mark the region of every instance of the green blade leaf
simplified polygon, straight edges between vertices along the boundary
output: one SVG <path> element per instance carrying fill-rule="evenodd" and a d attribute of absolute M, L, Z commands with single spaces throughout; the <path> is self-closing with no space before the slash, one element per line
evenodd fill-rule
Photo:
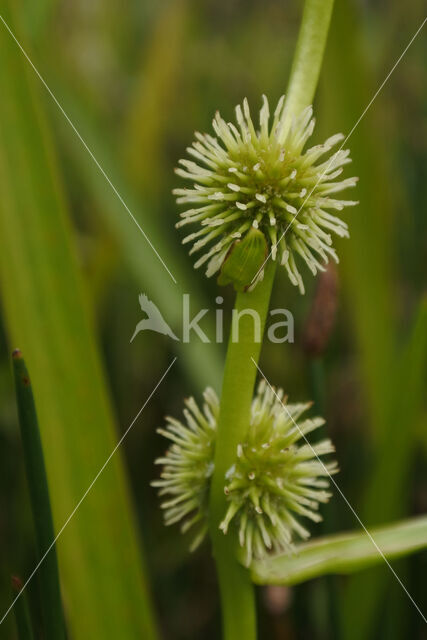
<path fill-rule="evenodd" d="M 411 463 L 416 447 L 416 428 L 425 398 L 425 379 L 427 367 L 427 299 L 422 299 L 416 312 L 410 336 L 401 354 L 397 355 L 395 369 L 397 376 L 394 382 L 396 390 L 392 404 L 393 418 L 389 423 L 388 436 L 378 454 L 378 460 L 369 477 L 362 507 L 362 519 L 367 523 L 384 522 L 405 516 L 406 507 L 411 477 Z M 350 612 L 360 597 L 360 593 L 369 594 L 364 605 L 363 610 L 359 610 L 358 625 L 374 626 L 378 607 L 385 592 L 389 576 L 386 571 L 378 569 L 368 574 L 355 576 L 347 586 L 344 610 Z M 350 635 L 355 626 L 350 625 Z"/>
<path fill-rule="evenodd" d="M 182 321 L 183 293 L 191 291 L 191 309 L 209 309 L 210 305 L 202 290 L 195 274 L 186 267 L 185 251 L 177 245 L 179 250 L 168 245 L 158 213 L 150 211 L 131 187 L 112 154 L 107 133 L 100 128 L 90 111 L 90 107 L 73 95 L 56 79 L 55 88 L 88 145 L 131 211 L 135 216 L 173 274 L 178 284 L 174 283 L 144 239 L 95 164 L 61 114 L 57 114 L 58 131 L 71 163 L 77 168 L 88 192 L 98 207 L 99 214 L 116 240 L 120 258 L 137 286 L 153 300 L 177 335 L 180 335 Z M 172 341 L 171 346 L 179 357 L 179 361 L 196 389 L 203 390 L 208 384 L 218 388 L 222 377 L 222 359 L 215 343 L 206 344 L 197 339 L 193 339 L 186 343 Z M 208 313 L 203 322 L 204 332 L 213 341 L 216 329 Z"/>
<path fill-rule="evenodd" d="M 365 433 L 371 440 L 369 444 L 371 470 L 362 483 L 362 494 L 359 498 L 359 509 L 363 522 L 370 526 L 392 521 L 407 515 L 411 464 L 414 448 L 413 428 L 418 420 L 419 408 L 419 386 L 416 359 L 408 355 L 401 356 L 396 318 L 396 281 L 400 276 L 394 273 L 399 264 L 394 255 L 398 225 L 402 217 L 411 213 L 396 210 L 396 201 L 387 185 L 396 180 L 386 160 L 388 151 L 380 142 L 387 138 L 385 125 L 380 121 L 381 109 L 385 109 L 385 95 L 381 94 L 357 126 L 349 141 L 352 151 L 354 173 L 360 177 L 356 195 L 361 202 L 357 214 L 350 221 L 351 242 L 343 243 L 341 257 L 344 290 L 357 344 L 361 391 L 366 412 L 363 418 Z M 332 22 L 331 35 L 326 62 L 324 97 L 334 96 L 325 103 L 322 121 L 349 133 L 376 91 L 380 77 L 384 77 L 384 66 L 377 67 L 378 77 L 374 80 L 376 57 L 366 51 L 361 33 L 362 13 L 352 0 L 337 3 Z M 392 579 L 386 568 L 354 576 L 340 593 L 341 633 L 344 640 L 357 640 L 374 636 L 380 616 L 390 617 L 383 607 L 387 587 Z M 338 85 L 343 89 L 339 92 L 330 93 Z M 414 353 L 419 348 L 414 343 Z"/>
<path fill-rule="evenodd" d="M 283 554 L 271 557 L 266 560 L 253 562 L 251 569 L 253 581 L 258 584 L 274 584 L 293 585 L 328 573 L 346 574 L 353 573 L 377 564 L 384 563 L 384 559 L 365 531 L 323 537 L 313 541 L 297 545 L 294 555 Z M 427 547 L 427 515 L 369 531 L 377 546 L 388 560 L 407 555 Z"/>
<path fill-rule="evenodd" d="M 65 637 L 56 548 L 52 544 L 55 538 L 47 479 L 36 411 L 30 378 L 26 365 L 19 350 L 14 350 L 12 359 L 21 436 L 23 447 L 25 463 L 38 550 L 37 562 L 47 554 L 39 569 L 39 579 L 45 635 L 47 639 L 60 640 Z"/>
<path fill-rule="evenodd" d="M 23 349 L 30 370 L 36 399 L 56 531 L 60 531 L 114 448 L 117 441 L 110 405 L 94 339 L 92 321 L 78 265 L 73 239 L 50 137 L 38 93 L 39 85 L 30 66 L 5 28 L 0 28 L 0 71 L 3 89 L 0 105 L 0 234 L 2 241 L 0 256 L 0 279 L 2 299 L 9 339 Z M 122 463 L 117 453 L 112 459 L 66 527 L 58 542 L 58 553 L 68 625 L 73 638 L 131 639 L 156 637 L 154 623 Z M 16 24 L 7 8 L 15 3 L 6 2 L 1 13 L 13 29 Z"/>
<path fill-rule="evenodd" d="M 33 632 L 28 604 L 27 595 L 24 591 L 18 599 L 14 608 L 14 612 L 16 624 L 17 632 L 19 640 L 34 640 L 34 636 Z M 13 599 L 17 596 L 23 587 L 23 584 L 19 577 L 13 575 L 12 580 L 12 589 Z"/>

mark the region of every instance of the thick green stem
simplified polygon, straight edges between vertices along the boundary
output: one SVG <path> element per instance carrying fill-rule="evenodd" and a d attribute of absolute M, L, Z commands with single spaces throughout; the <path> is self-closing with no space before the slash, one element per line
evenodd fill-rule
<path fill-rule="evenodd" d="M 251 405 L 257 370 L 255 365 L 259 359 L 262 337 L 276 268 L 276 264 L 271 259 L 266 263 L 264 280 L 250 293 L 239 293 L 236 298 L 234 313 L 242 313 L 238 341 L 233 340 L 233 333 L 229 341 L 222 389 L 215 458 L 215 468 L 212 480 L 210 510 L 210 527 L 220 589 L 223 620 L 223 640 L 256 640 L 255 596 L 249 573 L 237 560 L 237 540 L 231 533 L 226 536 L 218 529 L 226 511 L 226 500 L 224 492 L 225 474 L 235 461 L 237 445 L 245 438 L 249 426 Z M 333 0 L 306 0 L 302 23 L 288 89 L 287 104 L 295 114 L 312 102 L 320 71 L 333 4 Z M 254 316 L 258 317 L 260 325 L 260 336 L 256 336 L 254 330 Z"/>
<path fill-rule="evenodd" d="M 230 336 L 224 373 L 215 457 L 215 470 L 212 482 L 211 499 L 211 533 L 220 586 L 223 617 L 224 639 L 238 639 L 252 640 L 256 638 L 256 625 L 254 595 L 249 572 L 240 565 L 236 558 L 236 540 L 230 535 L 225 536 L 219 529 L 219 525 L 225 514 L 226 508 L 226 501 L 224 492 L 225 474 L 235 461 L 237 445 L 244 439 L 248 430 L 252 397 L 257 371 L 253 361 L 258 362 L 266 316 L 268 311 L 276 264 L 270 260 L 266 266 L 264 280 L 255 287 L 254 292 L 237 294 L 234 314 L 240 314 L 238 328 L 238 342 L 232 332 Z"/>
<path fill-rule="evenodd" d="M 298 39 L 287 90 L 287 105 L 292 113 L 298 114 L 305 107 L 312 103 L 318 81 L 331 18 L 334 0 L 306 0 Z"/>

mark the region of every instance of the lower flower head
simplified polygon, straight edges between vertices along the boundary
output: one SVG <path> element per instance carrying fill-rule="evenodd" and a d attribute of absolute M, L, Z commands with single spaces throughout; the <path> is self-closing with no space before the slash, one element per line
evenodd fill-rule
<path fill-rule="evenodd" d="M 324 421 L 320 418 L 298 420 L 311 404 L 286 404 L 281 390 L 275 391 L 261 381 L 252 404 L 251 419 L 246 438 L 237 448 L 235 462 L 224 477 L 224 490 L 227 497 L 227 509 L 220 527 L 224 533 L 234 532 L 243 550 L 243 562 L 249 565 L 253 557 L 262 558 L 266 553 L 291 550 L 294 537 L 307 538 L 310 534 L 298 519 L 304 517 L 316 522 L 321 519 L 318 510 L 319 503 L 325 502 L 330 498 L 328 476 L 338 470 L 335 462 L 323 463 L 319 457 L 335 450 L 328 438 L 311 446 L 307 442 L 301 443 L 308 433 L 322 425 Z M 166 524 L 181 522 L 182 531 L 193 530 L 195 535 L 192 548 L 200 544 L 207 531 L 210 483 L 214 467 L 213 463 L 219 408 L 218 398 L 210 388 L 204 394 L 205 402 L 201 411 L 193 399 L 187 400 L 184 412 L 186 425 L 170 417 L 166 428 L 158 431 L 172 442 L 165 456 L 155 462 L 164 466 L 161 478 L 152 484 L 160 489 L 159 494 L 168 498 L 162 503 Z"/>
<path fill-rule="evenodd" d="M 231 523 L 238 532 L 239 542 L 244 551 L 243 563 L 249 565 L 253 557 L 261 558 L 270 551 L 277 552 L 292 551 L 294 537 L 305 539 L 311 534 L 300 522 L 299 518 L 304 517 L 318 523 L 322 518 L 318 512 L 319 503 L 326 503 L 331 495 L 327 490 L 329 485 L 328 477 L 338 471 L 336 462 L 322 463 L 320 456 L 334 452 L 334 447 L 329 439 L 322 440 L 311 446 L 305 438 L 306 435 L 324 424 L 323 418 L 299 419 L 310 408 L 311 403 L 287 404 L 281 389 L 276 391 L 261 381 L 252 405 L 252 418 L 246 441 L 238 445 L 235 464 L 228 470 L 225 488 L 229 506 L 220 528 L 227 533 Z"/>
<path fill-rule="evenodd" d="M 356 184 L 356 177 L 337 180 L 346 164 L 350 162 L 349 151 L 340 149 L 326 159 L 325 155 L 345 137 L 341 134 L 334 135 L 323 144 L 303 150 L 315 127 L 311 107 L 306 108 L 296 118 L 287 112 L 283 96 L 279 101 L 270 127 L 268 101 L 264 95 L 260 113 L 259 130 L 255 130 L 247 101 L 236 107 L 237 125 L 225 122 L 217 112 L 213 122 L 216 137 L 196 132 L 196 141 L 186 150 L 195 160 L 180 160 L 181 167 L 175 170 L 178 175 L 193 182 L 193 188 L 179 188 L 174 190 L 178 203 L 192 206 L 183 213 L 177 227 L 197 223 L 201 228 L 185 237 L 182 243 L 193 243 L 189 254 L 204 251 L 195 264 L 195 268 L 207 263 L 207 277 L 219 272 L 235 243 L 243 239 L 251 228 L 260 230 L 264 234 L 271 258 L 280 262 L 287 270 L 291 282 L 304 292 L 304 284 L 297 265 L 296 256 L 303 260 L 314 274 L 319 270 L 323 270 L 330 257 L 338 261 L 337 255 L 332 246 L 331 232 L 343 237 L 348 236 L 347 225 L 333 213 L 357 202 L 334 198 L 336 193 Z M 264 257 L 255 276 L 246 286 L 254 286 L 263 273 Z"/>

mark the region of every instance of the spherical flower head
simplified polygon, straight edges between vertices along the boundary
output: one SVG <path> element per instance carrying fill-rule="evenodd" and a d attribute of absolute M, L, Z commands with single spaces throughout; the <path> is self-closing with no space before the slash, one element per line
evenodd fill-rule
<path fill-rule="evenodd" d="M 340 149 L 329 157 L 325 155 L 345 137 L 341 134 L 334 135 L 323 144 L 303 150 L 314 129 L 313 107 L 308 107 L 295 117 L 287 111 L 283 96 L 279 101 L 270 127 L 268 99 L 263 95 L 263 105 L 260 111 L 259 130 L 255 129 L 247 101 L 236 107 L 236 125 L 224 121 L 218 112 L 212 122 L 216 137 L 196 132 L 196 139 L 187 151 L 195 160 L 180 160 L 181 167 L 175 170 L 178 175 L 193 182 L 193 188 L 174 189 L 178 204 L 189 204 L 191 208 L 182 213 L 177 227 L 197 223 L 201 228 L 185 237 L 183 243 L 193 243 L 189 254 L 204 251 L 194 266 L 207 265 L 206 276 L 211 276 L 219 272 L 235 247 L 242 241 L 251 229 L 259 230 L 264 234 L 268 248 L 268 256 L 284 265 L 291 281 L 304 294 L 304 284 L 297 265 L 297 256 L 305 262 L 314 275 L 323 268 L 331 256 L 337 262 L 338 256 L 332 246 L 331 232 L 343 237 L 349 236 L 346 223 L 332 213 L 357 202 L 337 199 L 333 195 L 356 184 L 357 178 L 337 180 L 346 164 L 350 162 L 349 151 Z M 246 288 L 253 287 L 262 276 L 266 257 L 260 253 L 256 273 L 247 283 Z"/>
<path fill-rule="evenodd" d="M 160 506 L 164 509 L 164 519 L 167 526 L 181 521 L 181 531 L 185 533 L 192 528 L 194 535 L 191 550 L 196 548 L 206 535 L 210 480 L 214 467 L 213 461 L 219 403 L 217 396 L 211 388 L 207 388 L 204 393 L 204 403 L 201 411 L 193 398 L 186 399 L 184 412 L 185 424 L 171 417 L 166 418 L 167 424 L 165 429 L 158 429 L 158 432 L 172 442 L 164 457 L 158 458 L 155 463 L 163 466 L 160 479 L 152 482 L 152 486 L 159 488 L 159 496 L 167 496 Z"/>
<path fill-rule="evenodd" d="M 318 510 L 318 504 L 329 500 L 327 476 L 337 471 L 337 464 L 333 462 L 323 464 L 318 457 L 335 451 L 332 444 L 327 438 L 312 446 L 300 440 L 325 422 L 320 418 L 298 420 L 311 404 L 285 404 L 282 390 L 275 391 L 261 382 L 252 404 L 251 419 L 246 439 L 237 448 L 235 464 L 229 469 L 223 482 L 228 506 L 220 527 L 224 533 L 237 536 L 243 551 L 243 563 L 249 566 L 253 557 L 260 558 L 272 551 L 291 550 L 294 537 L 307 538 L 310 532 L 299 523 L 299 517 L 306 517 L 316 522 L 321 519 Z M 204 394 L 204 404 L 201 410 L 192 398 L 185 401 L 185 424 L 172 418 L 167 418 L 167 427 L 158 431 L 172 442 L 165 456 L 155 461 L 163 466 L 160 479 L 152 483 L 159 491 L 160 496 L 168 496 L 162 504 L 166 525 L 181 522 L 181 531 L 194 530 L 193 549 L 198 546 L 207 532 L 210 484 L 214 468 L 214 454 L 220 401 L 209 387 Z"/>
<path fill-rule="evenodd" d="M 322 519 L 318 511 L 319 503 L 326 503 L 331 495 L 327 490 L 329 485 L 328 477 L 338 471 L 336 462 L 322 463 L 320 456 L 334 452 L 334 447 L 329 439 L 322 440 L 313 445 L 309 444 L 305 436 L 325 423 L 322 417 L 299 419 L 310 408 L 311 403 L 287 404 L 281 389 L 275 390 L 261 381 L 252 405 L 251 423 L 246 441 L 238 445 L 236 461 L 227 473 L 227 482 L 224 489 L 230 506 L 220 527 L 226 534 L 231 524 L 235 526 L 243 552 L 243 563 L 249 566 L 253 557 L 260 559 L 271 552 L 292 551 L 294 538 L 307 539 L 311 533 L 298 521 L 301 516 L 316 522 Z"/>

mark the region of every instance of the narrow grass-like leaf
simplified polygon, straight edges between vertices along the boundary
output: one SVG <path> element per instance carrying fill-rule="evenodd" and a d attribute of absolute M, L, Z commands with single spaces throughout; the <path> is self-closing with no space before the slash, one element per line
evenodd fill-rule
<path fill-rule="evenodd" d="M 38 2 L 33 2 L 30 0 L 22 0 L 21 6 L 22 10 L 22 18 L 26 32 L 30 34 L 32 38 L 39 39 L 45 35 L 47 30 L 47 26 L 58 4 L 57 0 L 38 0 Z"/>
<path fill-rule="evenodd" d="M 350 241 L 343 242 L 339 252 L 341 261 L 340 270 L 343 282 L 343 295 L 348 308 L 349 324 L 354 333 L 351 338 L 356 342 L 363 395 L 369 414 L 368 422 L 369 434 L 374 445 L 380 445 L 387 436 L 390 414 L 390 400 L 394 397 L 389 378 L 394 366 L 396 334 L 393 293 L 395 279 L 393 256 L 393 233 L 395 222 L 394 203 L 386 186 L 390 179 L 385 164 L 386 149 L 381 147 L 382 142 L 375 135 L 378 113 L 383 95 L 380 95 L 354 131 L 348 143 L 351 147 L 353 172 L 360 177 L 357 187 L 357 198 L 361 203 L 348 217 Z M 360 24 L 353 0 L 346 0 L 336 5 L 332 20 L 331 35 L 325 60 L 323 95 L 325 100 L 321 120 L 329 131 L 331 127 L 348 135 L 370 101 L 377 87 L 367 63 L 360 36 Z M 337 85 L 342 88 L 336 93 Z"/>
<path fill-rule="evenodd" d="M 65 637 L 64 622 L 61 599 L 57 556 L 55 546 L 51 546 L 55 538 L 48 486 L 43 453 L 30 377 L 20 350 L 16 349 L 12 357 L 19 422 L 28 484 L 38 552 L 38 561 L 48 552 L 39 570 L 39 579 L 44 631 L 47 640 L 60 640 Z"/>
<path fill-rule="evenodd" d="M 141 43 L 144 51 L 141 67 L 137 75 L 128 110 L 123 139 L 124 155 L 128 165 L 128 172 L 135 186 L 146 198 L 157 200 L 160 190 L 164 189 L 166 164 L 165 160 L 167 128 L 164 123 L 170 116 L 170 108 L 175 102 L 175 96 L 179 88 L 185 69 L 183 54 L 189 10 L 189 3 L 185 0 L 173 0 L 162 5 L 148 45 Z"/>
<path fill-rule="evenodd" d="M 425 387 L 427 364 L 427 300 L 423 299 L 419 305 L 409 339 L 402 352 L 396 359 L 395 393 L 392 405 L 393 417 L 389 424 L 388 435 L 384 442 L 368 482 L 362 507 L 362 517 L 365 522 L 382 522 L 404 516 L 409 492 L 411 476 L 411 463 L 416 447 L 416 428 L 425 398 Z M 377 569 L 365 575 L 355 576 L 348 586 L 344 609 L 348 617 L 362 591 L 367 597 L 358 621 L 358 629 L 368 629 L 374 625 L 377 615 L 378 608 L 390 577 L 386 570 Z"/>
<path fill-rule="evenodd" d="M 87 143 L 127 205 L 157 249 L 178 283 L 174 283 L 133 222 L 93 161 L 82 146 L 74 132 L 59 114 L 58 119 L 60 135 L 71 161 L 78 171 L 103 220 L 115 239 L 121 259 L 141 291 L 147 294 L 158 307 L 176 334 L 180 337 L 183 312 L 183 292 L 191 292 L 191 315 L 203 308 L 209 309 L 210 305 L 200 289 L 200 284 L 193 271 L 185 266 L 189 263 L 178 241 L 175 249 L 165 240 L 164 221 L 158 215 L 149 215 L 149 211 L 132 188 L 112 155 L 107 135 L 101 130 L 90 113 L 90 108 L 69 92 L 58 80 L 55 84 L 63 101 Z M 216 344 L 203 343 L 193 334 L 189 343 L 172 341 L 171 346 L 177 354 L 181 363 L 196 389 L 202 390 L 208 385 L 219 387 L 222 375 L 221 357 Z M 215 340 L 215 331 L 212 320 L 213 312 L 202 319 L 201 326 L 210 340 Z"/>
<path fill-rule="evenodd" d="M 26 591 L 24 591 L 15 603 L 14 612 L 18 636 L 18 640 L 33 640 L 34 638 Z M 21 579 L 16 576 L 12 576 L 12 597 L 16 598 L 23 586 Z"/>
<path fill-rule="evenodd" d="M 8 32 L 3 27 L 0 31 L 0 71 L 3 89 L 0 104 L 0 234 L 2 238 L 2 250 L 0 254 L 0 278 L 2 299 L 9 339 L 22 348 L 31 373 L 38 412 L 56 531 L 60 531 L 114 448 L 117 441 L 110 405 L 94 339 L 90 309 L 79 270 L 75 248 L 53 150 L 39 94 L 39 85 L 32 70 Z M 57 544 L 67 621 L 72 637 L 133 640 L 143 637 L 150 640 L 156 636 L 150 602 L 120 455 L 115 454 L 63 532 Z M 15 3 L 5 2 L 1 15 L 16 29 L 16 13 L 6 10 Z"/>
<path fill-rule="evenodd" d="M 378 457 L 378 463 L 370 477 L 364 503 L 364 516 L 369 521 L 384 521 L 401 515 L 407 501 L 408 483 L 410 479 L 410 463 L 416 444 L 416 428 L 425 398 L 425 388 L 427 365 L 427 298 L 420 302 L 413 323 L 410 336 L 401 352 L 396 358 L 395 401 L 392 406 L 394 410 L 393 419 L 389 425 L 388 436 Z M 383 492 L 386 485 L 388 492 Z"/>
<path fill-rule="evenodd" d="M 328 536 L 314 541 L 297 545 L 294 554 L 285 554 L 273 556 L 267 560 L 254 562 L 251 568 L 252 578 L 256 584 L 274 584 L 293 585 L 328 573 L 346 574 L 353 573 L 377 564 L 384 563 L 384 560 L 365 531 Z M 420 550 L 427 548 L 427 515 L 373 530 L 370 532 L 377 545 L 388 560 L 401 557 Z"/>
<path fill-rule="evenodd" d="M 396 218 L 395 203 L 387 186 L 393 179 L 387 172 L 386 158 L 388 149 L 382 145 L 388 134 L 384 120 L 379 117 L 378 111 L 383 109 L 386 90 L 375 100 L 353 132 L 350 140 L 355 174 L 359 175 L 358 194 L 360 205 L 349 223 L 351 241 L 343 245 L 341 254 L 344 291 L 357 346 L 361 386 L 366 413 L 364 419 L 372 445 L 371 468 L 374 473 L 366 478 L 366 496 L 362 497 L 363 508 L 356 506 L 363 522 L 370 526 L 403 516 L 402 490 L 407 481 L 402 477 L 401 470 L 408 464 L 411 438 L 401 421 L 402 391 L 404 384 L 397 347 L 394 293 L 393 289 L 395 280 L 393 253 Z M 375 83 L 373 77 L 374 69 L 370 66 L 360 38 L 360 20 L 353 0 L 337 4 L 333 19 L 325 76 L 325 119 L 349 134 L 387 73 L 383 68 Z M 387 576 L 384 568 L 380 582 L 372 574 L 354 576 L 342 593 L 342 635 L 345 640 L 359 640 L 372 636 Z M 392 502 L 396 508 L 392 512 L 387 505 Z M 378 136 L 378 127 L 383 127 L 383 134 Z M 357 607 L 358 616 L 352 615 Z"/>

